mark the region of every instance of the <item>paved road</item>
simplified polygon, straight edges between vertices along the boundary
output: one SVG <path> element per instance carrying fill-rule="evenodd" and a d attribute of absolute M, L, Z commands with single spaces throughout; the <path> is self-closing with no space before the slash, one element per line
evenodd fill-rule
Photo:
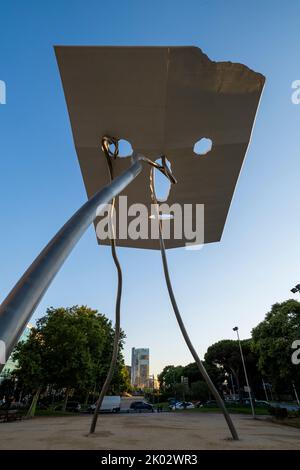
<path fill-rule="evenodd" d="M 240 441 L 231 441 L 227 426 L 222 415 L 215 413 L 195 413 L 181 412 L 179 413 L 167 413 L 129 414 L 125 413 L 100 415 L 96 431 L 93 436 L 87 436 L 91 420 L 91 415 L 84 415 L 65 417 L 38 417 L 31 420 L 9 423 L 0 423 L 0 449 L 93 449 L 97 450 L 108 449 L 222 449 L 300 449 L 300 430 L 285 425 L 275 424 L 265 419 L 253 420 L 251 416 L 239 415 L 231 415 L 240 435 Z"/>

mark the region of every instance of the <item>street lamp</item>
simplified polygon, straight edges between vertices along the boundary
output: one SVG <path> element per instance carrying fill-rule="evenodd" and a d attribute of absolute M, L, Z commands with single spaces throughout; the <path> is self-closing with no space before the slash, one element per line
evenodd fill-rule
<path fill-rule="evenodd" d="M 245 364 L 241 343 L 238 331 L 238 327 L 237 326 L 233 328 L 233 331 L 236 331 L 239 345 L 242 362 L 245 376 L 247 386 L 248 390 L 249 397 L 252 411 L 252 414 L 254 419 L 256 418 L 255 413 L 252 397 L 252 396 L 249 384 L 248 377 Z"/>
<path fill-rule="evenodd" d="M 262 382 L 264 391 L 265 393 L 267 403 L 268 402 L 269 402 L 268 394 L 267 393 L 267 388 L 263 378 L 262 377 Z"/>
<path fill-rule="evenodd" d="M 297 284 L 296 286 L 291 289 L 291 292 L 295 294 L 295 293 L 300 292 L 300 284 Z"/>

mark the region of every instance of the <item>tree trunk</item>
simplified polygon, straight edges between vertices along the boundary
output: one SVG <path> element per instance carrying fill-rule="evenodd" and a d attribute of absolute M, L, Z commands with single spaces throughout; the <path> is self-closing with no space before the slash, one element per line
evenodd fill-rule
<path fill-rule="evenodd" d="M 41 387 L 39 387 L 35 393 L 32 400 L 31 404 L 28 411 L 26 415 L 27 418 L 31 418 L 34 417 L 36 409 L 36 407 L 41 391 Z"/>
<path fill-rule="evenodd" d="M 63 401 L 62 411 L 65 412 L 66 410 L 67 403 L 70 391 L 69 387 L 68 389 L 67 387 L 65 394 L 64 403 Z"/>

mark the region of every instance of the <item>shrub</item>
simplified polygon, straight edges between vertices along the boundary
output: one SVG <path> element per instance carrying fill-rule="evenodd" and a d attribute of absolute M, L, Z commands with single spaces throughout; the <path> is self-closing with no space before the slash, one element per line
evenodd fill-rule
<path fill-rule="evenodd" d="M 288 410 L 285 408 L 271 406 L 269 409 L 269 413 L 277 419 L 281 419 L 280 420 L 284 419 L 288 417 Z"/>

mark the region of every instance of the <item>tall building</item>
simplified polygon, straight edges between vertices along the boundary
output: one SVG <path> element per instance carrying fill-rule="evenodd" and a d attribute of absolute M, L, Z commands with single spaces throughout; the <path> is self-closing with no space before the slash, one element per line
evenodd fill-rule
<path fill-rule="evenodd" d="M 148 386 L 149 378 L 149 348 L 141 348 L 137 349 L 132 347 L 132 353 L 131 376 L 131 382 L 132 386 L 137 387 L 143 388 Z"/>

